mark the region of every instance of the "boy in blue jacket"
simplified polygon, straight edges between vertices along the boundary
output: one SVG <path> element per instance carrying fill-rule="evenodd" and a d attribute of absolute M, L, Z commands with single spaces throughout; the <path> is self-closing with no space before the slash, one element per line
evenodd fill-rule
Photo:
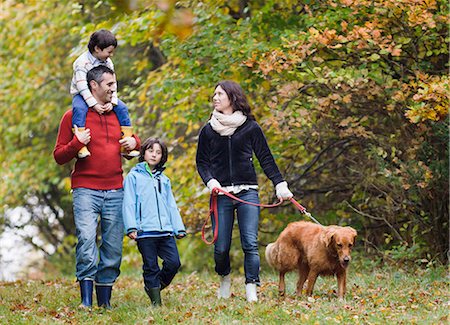
<path fill-rule="evenodd" d="M 178 239 L 185 237 L 186 231 L 173 195 L 169 178 L 163 174 L 164 166 L 168 156 L 168 150 L 164 143 L 156 138 L 149 138 L 141 145 L 139 163 L 132 169 L 125 179 L 124 186 L 123 215 L 125 230 L 128 237 L 137 241 L 137 245 L 143 259 L 143 268 L 144 288 L 154 306 L 162 305 L 160 291 L 170 284 L 181 265 L 178 251 L 174 236 Z M 158 256 L 163 260 L 161 270 L 158 264 Z"/>

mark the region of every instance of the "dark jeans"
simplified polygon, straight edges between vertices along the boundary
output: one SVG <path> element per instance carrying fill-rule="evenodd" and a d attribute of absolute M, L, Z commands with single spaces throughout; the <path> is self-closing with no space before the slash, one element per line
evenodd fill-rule
<path fill-rule="evenodd" d="M 165 236 L 163 237 L 150 237 L 138 239 L 137 242 L 138 247 L 143 259 L 143 275 L 145 287 L 151 289 L 149 288 L 165 287 L 169 285 L 178 271 L 181 265 L 178 251 L 175 239 L 173 236 Z M 158 257 L 160 257 L 163 261 L 161 270 L 158 264 Z"/>
<path fill-rule="evenodd" d="M 81 95 L 78 94 L 73 97 L 72 104 L 73 113 L 72 118 L 72 126 L 77 124 L 77 127 L 85 127 L 86 121 L 86 117 L 88 110 L 87 104 Z M 118 98 L 118 104 L 115 106 L 113 106 L 113 110 L 117 116 L 118 119 L 121 126 L 131 126 L 131 122 L 130 120 L 127 106 Z"/>
<path fill-rule="evenodd" d="M 220 276 L 228 275 L 231 271 L 229 251 L 230 250 L 235 213 L 236 211 L 240 235 L 241 244 L 244 254 L 244 267 L 246 283 L 260 283 L 259 275 L 260 259 L 258 249 L 258 229 L 260 208 L 258 207 L 238 202 L 224 195 L 219 195 L 217 203 L 218 205 L 218 220 L 219 225 L 218 234 L 218 238 L 214 248 L 215 270 Z M 250 190 L 241 192 L 235 195 L 239 198 L 246 201 L 254 203 L 259 203 L 258 191 L 251 188 Z M 215 224 L 213 217 L 213 228 Z"/>

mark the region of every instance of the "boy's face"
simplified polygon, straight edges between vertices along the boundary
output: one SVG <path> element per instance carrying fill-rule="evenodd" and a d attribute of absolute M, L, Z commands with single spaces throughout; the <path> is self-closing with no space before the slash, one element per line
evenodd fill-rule
<path fill-rule="evenodd" d="M 95 46 L 93 55 L 98 59 L 102 61 L 104 61 L 113 56 L 114 54 L 115 47 L 111 45 L 102 50 L 97 46 Z"/>
<path fill-rule="evenodd" d="M 144 156 L 144 160 L 147 162 L 151 169 L 153 169 L 160 163 L 162 156 L 162 149 L 159 143 L 154 143 L 152 147 L 148 148 L 145 152 Z"/>

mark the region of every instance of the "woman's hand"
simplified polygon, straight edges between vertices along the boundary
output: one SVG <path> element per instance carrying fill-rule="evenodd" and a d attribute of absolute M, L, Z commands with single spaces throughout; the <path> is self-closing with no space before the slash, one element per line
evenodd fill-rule
<path fill-rule="evenodd" d="M 212 194 L 213 189 L 216 188 L 221 188 L 221 184 L 215 179 L 214 178 L 210 180 L 209 180 L 207 184 L 207 186 L 209 189 Z"/>
<path fill-rule="evenodd" d="M 285 181 L 276 185 L 276 196 L 281 200 L 288 200 L 293 197 L 293 193 L 289 190 L 288 185 L 286 181 Z"/>

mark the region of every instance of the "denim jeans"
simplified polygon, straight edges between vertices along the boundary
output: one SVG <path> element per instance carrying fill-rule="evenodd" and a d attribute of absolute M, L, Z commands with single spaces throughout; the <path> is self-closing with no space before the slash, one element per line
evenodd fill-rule
<path fill-rule="evenodd" d="M 77 127 L 85 127 L 86 121 L 86 116 L 88 111 L 88 107 L 86 103 L 81 95 L 78 94 L 73 97 L 72 102 L 73 113 L 72 118 L 72 126 L 77 124 Z M 112 108 L 116 114 L 118 119 L 121 126 L 131 126 L 131 123 L 127 106 L 118 98 L 118 104 Z"/>
<path fill-rule="evenodd" d="M 123 189 L 111 190 L 95 190 L 84 188 L 75 188 L 73 191 L 73 197 L 74 217 L 78 242 L 76 248 L 76 276 L 79 281 L 87 279 L 95 280 L 96 283 L 104 285 L 112 285 L 120 274 L 120 267 L 122 255 L 123 231 L 122 207 L 123 195 Z M 96 243 L 97 227 L 100 220 L 101 242 L 98 249 Z"/>
<path fill-rule="evenodd" d="M 259 284 L 260 259 L 258 249 L 258 228 L 260 209 L 259 207 L 246 204 L 235 201 L 224 195 L 219 195 L 217 203 L 218 205 L 218 222 L 219 224 L 217 241 L 214 248 L 215 270 L 218 274 L 223 276 L 228 275 L 231 271 L 229 251 L 230 251 L 235 211 L 236 211 L 240 235 L 241 244 L 244 254 L 244 267 L 246 283 L 254 283 Z M 241 192 L 235 195 L 239 198 L 246 201 L 254 203 L 259 203 L 258 191 L 251 188 L 250 190 Z M 212 221 L 214 228 L 215 224 L 214 217 Z"/>
<path fill-rule="evenodd" d="M 146 288 L 164 288 L 171 283 L 181 265 L 178 251 L 175 239 L 173 236 L 165 236 L 161 237 L 147 237 L 138 239 L 137 242 L 138 248 L 142 256 L 143 262 L 143 272 L 144 284 Z M 158 255 L 163 261 L 161 270 L 158 264 Z"/>

